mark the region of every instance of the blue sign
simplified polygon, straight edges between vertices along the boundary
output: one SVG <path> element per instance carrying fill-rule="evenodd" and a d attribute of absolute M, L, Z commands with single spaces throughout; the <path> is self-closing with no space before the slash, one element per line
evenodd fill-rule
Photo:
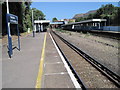
<path fill-rule="evenodd" d="M 18 17 L 16 15 L 10 14 L 6 14 L 7 30 L 8 34 L 8 52 L 10 59 L 13 53 L 13 49 L 17 47 L 12 48 L 13 44 L 12 46 L 12 39 L 10 29 L 10 24 L 16 24 L 16 28 L 18 35 L 18 48 L 16 49 L 20 50 L 20 40 L 19 35 L 20 37 L 18 26 Z"/>
<path fill-rule="evenodd" d="M 11 14 L 7 14 L 8 22 L 12 24 L 18 24 L 18 17 L 15 15 Z"/>

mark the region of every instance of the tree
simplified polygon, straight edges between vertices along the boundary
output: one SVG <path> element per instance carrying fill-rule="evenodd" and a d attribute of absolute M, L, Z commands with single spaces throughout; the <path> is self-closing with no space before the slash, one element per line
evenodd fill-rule
<path fill-rule="evenodd" d="M 9 2 L 9 9 L 10 13 L 18 16 L 18 23 L 20 24 L 18 24 L 20 32 L 23 33 L 21 32 L 26 32 L 28 28 L 31 28 L 32 31 L 32 11 L 30 7 L 31 3 L 32 3 L 31 0 L 20 0 L 20 2 Z M 7 34 L 6 23 L 6 17 L 7 9 L 6 11 L 7 6 L 6 8 L 6 2 L 5 1 L 3 2 L 0 1 L 0 5 L 2 5 L 2 35 L 6 35 Z M 37 20 L 36 16 L 42 16 L 43 19 L 45 19 L 45 15 L 42 13 L 43 12 L 36 9 L 35 13 L 35 17 Z M 11 26 L 11 34 L 17 34 L 17 31 L 15 25 L 11 25 L 13 24 L 9 25 Z"/>
<path fill-rule="evenodd" d="M 19 29 L 21 33 L 22 29 L 23 31 L 21 24 L 22 26 L 22 14 L 21 10 L 22 12 L 21 3 L 23 2 L 9 2 L 9 11 L 10 13 L 15 15 L 18 16 Z M 7 34 L 6 21 L 6 15 L 7 11 L 6 2 L 3 2 L 2 5 L 2 35 L 3 35 Z M 16 31 L 15 25 L 10 25 L 11 27 L 11 34 L 17 34 L 17 29 Z M 21 26 L 21 27 L 20 28 L 20 26 Z"/>
<path fill-rule="evenodd" d="M 117 7 L 118 11 L 117 9 L 117 14 L 116 12 L 113 20 L 113 22 L 114 24 L 120 26 L 120 18 L 119 20 L 120 12 L 120 7 Z"/>
<path fill-rule="evenodd" d="M 31 19 L 32 21 L 31 16 L 31 12 L 30 8 L 31 2 L 22 2 L 22 6 L 23 18 L 23 31 L 25 32 L 29 29 L 27 28 L 32 28 L 32 23 Z"/>
<path fill-rule="evenodd" d="M 85 20 L 83 17 L 80 17 L 76 18 L 75 22 L 79 22 Z"/>
<path fill-rule="evenodd" d="M 34 20 L 39 20 L 37 19 L 45 20 L 45 16 L 42 11 L 39 10 L 35 8 L 32 8 L 32 9 L 34 13 Z"/>
<path fill-rule="evenodd" d="M 118 15 L 119 9 L 120 7 L 115 7 L 115 6 L 111 4 L 106 4 L 108 5 L 102 5 L 101 8 L 99 8 L 95 14 L 94 13 L 93 18 L 107 19 L 107 25 L 118 25 L 117 21 L 119 21 Z M 91 18 L 91 14 L 89 17 L 88 15 L 88 20 L 90 16 Z"/>
<path fill-rule="evenodd" d="M 93 19 L 94 14 L 89 14 L 87 18 L 88 19 Z"/>
<path fill-rule="evenodd" d="M 58 21 L 58 20 L 55 16 L 52 20 L 52 22 L 54 22 Z"/>
<path fill-rule="evenodd" d="M 91 14 L 90 14 L 86 17 L 82 17 L 76 18 L 76 22 L 82 21 L 88 19 L 92 19 L 92 18 L 96 19 L 100 18 L 101 19 L 107 19 L 107 25 L 120 25 L 120 18 L 119 20 L 120 12 L 120 7 L 115 7 L 115 6 L 111 4 L 106 4 L 108 5 L 103 5 L 95 12 L 97 13 Z"/>

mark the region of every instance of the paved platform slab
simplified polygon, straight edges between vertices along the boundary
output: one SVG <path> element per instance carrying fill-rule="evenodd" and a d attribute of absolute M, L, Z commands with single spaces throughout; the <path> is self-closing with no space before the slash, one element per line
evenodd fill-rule
<path fill-rule="evenodd" d="M 13 52 L 13 56 L 10 60 L 7 53 L 7 47 L 5 44 L 2 48 L 2 87 L 5 88 L 35 88 L 36 80 L 38 73 L 39 66 L 41 54 L 44 38 L 44 34 L 46 33 L 37 33 L 34 39 L 31 33 L 29 36 L 21 38 L 21 51 L 19 51 L 16 49 L 15 48 Z M 18 42 L 14 42 L 14 45 L 18 44 L 16 43 Z"/>
<path fill-rule="evenodd" d="M 47 35 L 46 45 L 45 52 L 44 66 L 43 64 L 44 68 L 43 69 L 42 82 L 42 88 L 75 88 L 69 75 L 59 55 L 49 35 L 49 32 Z"/>
<path fill-rule="evenodd" d="M 10 59 L 9 59 L 7 51 L 7 46 L 5 45 L 3 45 L 2 50 L 2 88 L 34 88 L 36 87 L 36 83 L 39 71 L 41 71 L 40 68 L 39 68 L 42 56 L 41 56 L 43 48 L 43 45 L 45 33 L 47 33 L 47 37 L 45 51 L 45 56 L 43 66 L 43 72 L 41 80 L 41 88 L 75 88 L 75 87 L 66 69 L 64 64 L 59 55 L 48 33 L 46 32 L 44 33 L 37 33 L 35 38 L 32 37 L 32 34 L 26 37 L 21 38 L 21 51 L 19 51 L 16 49 L 14 49 L 13 53 L 13 57 Z M 18 42 L 14 42 L 14 46 L 16 46 Z"/>

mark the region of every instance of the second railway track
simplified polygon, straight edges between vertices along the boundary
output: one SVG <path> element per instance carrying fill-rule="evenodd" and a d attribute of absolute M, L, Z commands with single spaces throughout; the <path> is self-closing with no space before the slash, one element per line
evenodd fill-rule
<path fill-rule="evenodd" d="M 82 84 L 88 88 L 120 88 L 120 77 L 110 70 L 108 69 L 104 66 L 95 60 L 75 46 L 64 39 L 53 31 L 51 31 L 51 35 L 52 35 L 55 41 L 61 50 L 62 52 L 68 60 L 68 61 L 73 68 L 74 68 L 75 72 L 76 74 L 77 72 L 77 77 L 75 78 L 79 79 L 79 77 L 80 77 L 82 81 L 81 83 L 84 82 L 84 84 Z"/>

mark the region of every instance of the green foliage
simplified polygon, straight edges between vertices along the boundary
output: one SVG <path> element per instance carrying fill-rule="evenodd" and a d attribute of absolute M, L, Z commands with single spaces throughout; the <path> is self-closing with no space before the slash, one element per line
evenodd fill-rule
<path fill-rule="evenodd" d="M 120 23 L 118 22 L 117 22 L 119 18 L 118 19 L 118 15 L 119 9 L 120 7 L 115 7 L 115 6 L 111 4 L 108 4 L 104 6 L 103 4 L 102 7 L 98 9 L 94 16 L 94 18 L 108 19 L 107 20 L 107 25 L 120 25 Z"/>
<path fill-rule="evenodd" d="M 68 21 L 68 23 L 73 23 L 75 21 Z"/>
<path fill-rule="evenodd" d="M 13 14 L 18 16 L 18 20 L 19 26 L 18 24 L 20 32 L 24 31 L 23 30 L 22 23 L 22 19 L 23 15 L 22 14 L 22 10 L 21 6 L 22 2 L 9 2 L 9 13 Z M 6 12 L 7 14 L 6 2 L 3 2 L 2 5 L 2 35 L 3 35 L 7 34 L 6 21 Z M 15 25 L 11 25 L 11 34 L 17 34 L 17 31 Z"/>
<path fill-rule="evenodd" d="M 120 12 L 120 7 L 115 7 L 115 6 L 111 4 L 106 4 L 108 5 L 102 5 L 101 8 L 98 9 L 96 13 L 92 14 L 89 14 L 86 18 L 82 17 L 76 19 L 76 22 L 82 21 L 88 19 L 94 19 L 92 18 L 96 19 L 100 18 L 101 19 L 107 19 L 107 25 L 120 25 L 120 18 L 119 20 Z"/>
<path fill-rule="evenodd" d="M 88 19 L 92 19 L 94 16 L 94 14 L 89 14 L 87 18 Z"/>
<path fill-rule="evenodd" d="M 23 3 L 23 16 L 24 14 L 23 21 L 23 25 L 24 31 L 28 31 L 27 30 L 29 27 L 32 31 L 32 11 L 33 9 L 34 20 L 38 20 L 38 18 L 44 20 L 45 20 L 45 16 L 42 11 L 39 10 L 35 8 L 30 9 L 30 7 L 31 3 L 29 2 L 25 3 L 27 2 Z"/>
<path fill-rule="evenodd" d="M 31 16 L 31 12 L 30 8 L 31 2 L 22 2 L 22 6 L 23 20 L 23 28 L 24 32 L 26 32 L 28 28 L 33 28 L 31 27 L 32 25 Z"/>
<path fill-rule="evenodd" d="M 58 21 L 58 20 L 55 16 L 52 20 L 52 22 Z"/>
<path fill-rule="evenodd" d="M 76 19 L 75 22 L 79 22 L 85 20 L 85 18 L 81 17 L 80 17 Z"/>
<path fill-rule="evenodd" d="M 29 27 L 32 31 L 32 9 L 30 7 L 32 2 L 30 1 L 32 0 L 19 0 L 22 2 L 9 2 L 9 11 L 10 13 L 18 16 L 18 23 L 20 24 L 18 24 L 20 32 L 26 32 L 28 29 Z M 6 15 L 7 11 L 6 8 L 6 2 L 1 2 L 0 0 L 0 6 L 2 3 L 2 35 L 3 35 L 7 34 L 6 21 Z M 38 19 L 39 15 L 40 17 L 41 15 L 42 19 L 45 19 L 45 15 L 41 12 L 43 11 L 40 11 L 34 8 L 34 16 L 35 14 L 34 18 L 37 19 Z M 11 25 L 11 34 L 17 34 L 17 31 L 15 25 Z"/>
<path fill-rule="evenodd" d="M 37 19 L 44 20 L 45 20 L 45 16 L 42 11 L 35 9 L 37 8 L 32 8 L 32 9 L 34 13 L 34 20 L 39 20 Z"/>

